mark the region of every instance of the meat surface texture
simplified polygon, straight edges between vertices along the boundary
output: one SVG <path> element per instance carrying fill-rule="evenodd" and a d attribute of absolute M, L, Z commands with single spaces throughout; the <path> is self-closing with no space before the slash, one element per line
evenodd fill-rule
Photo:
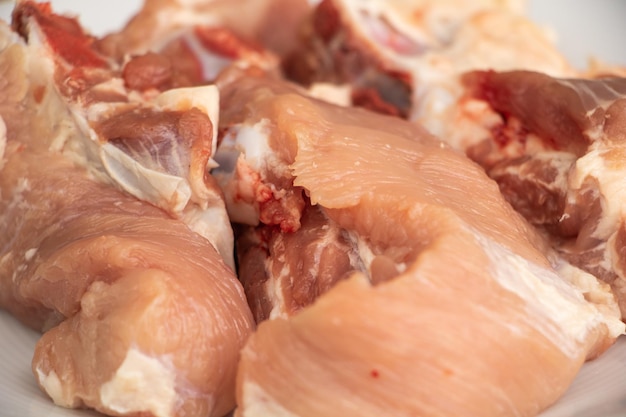
<path fill-rule="evenodd" d="M 55 68 L 46 48 L 38 48 L 34 31 L 27 44 L 3 23 L 0 27 L 0 73 L 3 80 L 0 98 L 0 154 L 0 305 L 28 325 L 45 333 L 37 344 L 32 364 L 33 372 L 41 388 L 60 406 L 93 408 L 106 414 L 161 417 L 204 416 L 223 416 L 235 407 L 234 385 L 239 352 L 255 326 L 241 286 L 234 273 L 212 244 L 180 219 L 113 186 L 93 157 L 99 143 L 86 136 L 51 77 Z"/>
<path fill-rule="evenodd" d="M 384 0 L 146 0 L 140 12 L 120 32 L 98 39 L 89 35 L 75 18 L 55 14 L 48 3 L 17 1 L 11 28 L 0 22 L 0 306 L 41 333 L 31 367 L 39 386 L 60 406 L 91 408 L 112 416 L 147 417 L 253 417 L 396 416 L 533 417 L 557 400 L 567 389 L 583 363 L 604 353 L 625 330 L 615 292 L 626 291 L 623 248 L 626 236 L 619 196 L 624 86 L 620 79 L 582 82 L 529 73 L 469 72 L 484 66 L 499 70 L 523 67 L 562 77 L 574 73 L 544 32 L 522 15 L 522 1 Z M 529 101 L 537 88 L 555 100 Z"/>
<path fill-rule="evenodd" d="M 247 145 L 251 154 L 261 148 L 253 139 L 263 140 L 275 156 L 268 172 L 283 172 L 283 164 L 289 167 L 293 182 L 332 226 L 344 231 L 358 251 L 359 262 L 311 304 L 292 313 L 262 322 L 244 349 L 238 377 L 238 416 L 422 415 L 427 416 L 533 416 L 556 400 L 569 384 L 584 360 L 606 349 L 623 329 L 615 302 L 607 288 L 590 276 L 552 256 L 541 237 L 509 206 L 479 166 L 414 124 L 356 109 L 338 107 L 309 98 L 298 89 L 281 82 L 248 76 L 220 85 L 225 122 L 237 133 L 263 122 L 265 136 L 241 135 L 240 149 Z M 585 289 L 569 281 L 573 271 L 587 279 Z M 316 257 L 308 250 L 290 261 L 295 264 Z M 301 228 L 293 232 L 274 228 L 274 233 L 306 233 L 304 215 Z M 604 301 L 596 304 L 585 299 L 592 294 L 604 294 Z M 288 252 L 271 256 L 280 259 Z"/>
<path fill-rule="evenodd" d="M 97 40 L 86 33 L 75 19 L 54 14 L 48 5 L 24 1 L 15 8 L 12 27 L 27 41 L 28 53 L 36 58 L 30 65 L 40 71 L 37 82 L 41 84 L 38 104 L 44 106 L 54 98 L 73 116 L 67 123 L 78 126 L 78 134 L 59 138 L 52 146 L 86 167 L 102 180 L 114 184 L 135 197 L 159 207 L 188 224 L 192 229 L 209 240 L 233 269 L 233 238 L 221 192 L 209 174 L 214 162 L 212 158 L 216 147 L 219 98 L 215 87 L 211 85 L 194 85 L 189 75 L 169 67 L 173 60 L 165 55 L 150 52 L 123 63 L 97 49 Z M 137 74 L 144 77 L 137 81 Z"/>
<path fill-rule="evenodd" d="M 467 70 L 488 68 L 502 70 L 523 68 L 559 75 L 573 74 L 573 70 L 559 52 L 546 32 L 537 26 L 524 15 L 523 2 L 483 0 L 477 1 L 444 0 L 394 1 L 324 0 L 319 3 L 301 34 L 302 46 L 284 61 L 285 73 L 296 82 L 307 83 L 323 81 L 349 85 L 352 90 L 352 103 L 381 113 L 399 116 L 420 122 L 433 133 L 449 141 L 453 139 L 457 126 L 453 123 L 456 99 L 462 94 L 460 75 Z"/>
<path fill-rule="evenodd" d="M 466 149 L 468 155 L 483 165 L 491 177 L 499 183 L 501 191 L 514 207 L 533 223 L 550 233 L 554 247 L 573 263 L 610 283 L 620 302 L 622 313 L 626 317 L 626 273 L 624 251 L 624 211 L 621 204 L 623 191 L 623 157 L 625 153 L 626 109 L 626 79 L 616 77 L 597 79 L 559 79 L 535 72 L 514 71 L 510 72 L 473 72 L 464 76 L 468 91 L 467 100 L 478 100 L 482 104 L 462 104 L 461 106 L 484 106 L 484 113 L 492 115 L 480 118 L 486 133 L 480 138 L 473 139 L 474 144 Z"/>

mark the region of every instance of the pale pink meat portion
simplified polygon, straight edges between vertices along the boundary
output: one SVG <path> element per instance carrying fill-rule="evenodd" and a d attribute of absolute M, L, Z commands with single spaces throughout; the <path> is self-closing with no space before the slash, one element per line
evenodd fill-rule
<path fill-rule="evenodd" d="M 89 407 L 113 415 L 186 416 L 225 415 L 234 405 L 234 380 L 239 351 L 253 328 L 253 321 L 240 285 L 232 272 L 208 241 L 192 232 L 181 222 L 172 219 L 156 208 L 89 179 L 84 171 L 53 154 L 38 154 L 11 144 L 0 182 L 2 194 L 2 262 L 0 266 L 1 305 L 30 326 L 46 332 L 37 344 L 33 362 L 33 371 L 39 383 L 57 404 L 68 407 Z M 123 363 L 136 355 L 154 364 L 142 368 L 141 362 L 132 370 L 138 374 L 125 382 Z"/>
<path fill-rule="evenodd" d="M 214 162 L 212 158 L 217 144 L 218 93 L 214 85 L 193 85 L 186 74 L 171 68 L 171 58 L 162 54 L 150 53 L 127 62 L 120 62 L 96 48 L 98 40 L 86 33 L 75 18 L 54 14 L 49 5 L 25 1 L 17 5 L 13 17 L 13 28 L 27 42 L 25 54 L 32 56 L 26 66 L 31 78 L 37 72 L 38 93 L 36 99 L 44 108 L 52 101 L 66 110 L 64 123 L 50 121 L 53 126 L 71 125 L 76 131 L 59 137 L 52 146 L 86 167 L 101 180 L 114 184 L 139 199 L 160 207 L 174 217 L 182 220 L 194 230 L 209 240 L 234 270 L 233 239 L 221 192 L 209 174 Z"/>
<path fill-rule="evenodd" d="M 491 112 L 497 114 L 500 121 L 489 126 L 483 139 L 467 149 L 468 155 L 485 167 L 489 175 L 497 181 L 505 197 L 530 221 L 550 233 L 554 247 L 573 263 L 610 283 L 620 302 L 622 314 L 626 314 L 626 280 L 623 251 L 624 212 L 621 207 L 624 169 L 621 161 L 625 153 L 626 105 L 626 79 L 617 77 L 597 79 L 558 79 L 535 72 L 514 71 L 510 72 L 477 72 L 466 74 L 465 79 L 469 98 L 485 102 Z"/>
<path fill-rule="evenodd" d="M 255 325 L 242 288 L 234 273 L 211 243 L 165 211 L 120 191 L 102 178 L 102 172 L 89 161 L 90 138 L 86 138 L 51 79 L 47 48 L 40 46 L 33 31 L 28 45 L 5 25 L 0 24 L 0 73 L 5 81 L 0 87 L 0 283 L 0 305 L 30 326 L 45 333 L 37 344 L 32 364 L 34 375 L 42 389 L 59 405 L 67 407 L 89 407 L 107 414 L 159 417 L 188 416 L 223 416 L 235 407 L 235 375 L 241 349 Z"/>
<path fill-rule="evenodd" d="M 276 233 L 306 236 L 307 209 L 319 210 L 324 224 L 341 231 L 347 242 L 343 253 L 354 253 L 357 261 L 336 272 L 335 282 L 304 307 L 262 322 L 244 349 L 238 376 L 238 416 L 403 415 L 532 416 L 552 403 L 564 392 L 584 360 L 603 352 L 623 330 L 616 304 L 607 287 L 569 265 L 569 269 L 588 279 L 585 289 L 567 281 L 567 265 L 551 254 L 542 238 L 502 198 L 495 183 L 487 178 L 481 168 L 416 125 L 361 110 L 338 107 L 309 98 L 301 90 L 273 79 L 246 76 L 221 85 L 225 122 L 235 133 L 260 124 L 263 135 L 237 135 L 239 146 L 249 145 L 247 158 L 260 149 L 254 139 L 264 141 L 273 157 L 269 172 L 291 173 L 294 187 L 301 188 L 312 206 L 304 210 L 300 229 L 293 231 L 269 230 L 269 237 L 256 237 L 257 259 L 269 256 L 241 279 L 263 283 L 270 265 L 280 265 L 296 286 L 303 275 L 302 266 L 316 259 L 316 250 L 330 245 L 321 238 L 294 256 L 289 245 L 272 253 L 267 252 Z M 603 302 L 586 301 L 599 293 L 605 297 Z M 268 295 L 259 308 L 267 313 Z M 272 285 L 285 285 L 279 278 Z"/>

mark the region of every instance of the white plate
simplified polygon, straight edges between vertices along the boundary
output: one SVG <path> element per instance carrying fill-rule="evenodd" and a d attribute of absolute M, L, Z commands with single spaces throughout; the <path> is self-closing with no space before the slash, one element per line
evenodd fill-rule
<path fill-rule="evenodd" d="M 555 0 L 547 1 L 535 0 L 530 2 L 530 14 L 536 21 L 554 28 L 559 46 L 572 62 L 579 67 L 584 67 L 587 59 L 592 56 L 614 64 L 626 65 L 626 50 L 622 43 L 626 36 L 626 26 L 622 21 L 626 13 L 626 1 L 606 0 L 587 1 Z M 91 417 L 100 415 L 94 412 L 67 410 L 54 406 L 50 401 L 37 387 L 30 368 L 31 357 L 38 334 L 22 326 L 6 313 L 0 311 L 0 417 Z M 597 360 L 586 364 L 565 396 L 555 405 L 540 416 L 543 417 L 626 417 L 626 337 L 622 337 L 607 353 Z M 109 0 L 100 2 L 93 0 L 51 0 L 56 11 L 78 13 L 83 23 L 95 34 L 102 34 L 120 28 L 132 13 L 139 7 L 141 0 Z M 0 0 L 0 18 L 7 20 L 13 7 L 12 2 Z"/>

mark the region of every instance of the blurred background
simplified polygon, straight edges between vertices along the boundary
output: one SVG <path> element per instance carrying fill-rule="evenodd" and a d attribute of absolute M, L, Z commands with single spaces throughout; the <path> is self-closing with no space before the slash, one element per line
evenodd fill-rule
<path fill-rule="evenodd" d="M 540 25 L 552 28 L 558 46 L 574 65 L 584 69 L 589 58 L 594 57 L 608 63 L 617 64 L 626 66 L 626 48 L 624 44 L 626 37 L 626 0 L 527 0 L 530 17 Z M 116 29 L 123 25 L 131 14 L 141 6 L 142 0 L 50 0 L 56 11 L 74 13 L 80 15 L 82 23 L 95 34 L 99 35 Z M 9 20 L 14 0 L 0 0 L 0 19 Z"/>

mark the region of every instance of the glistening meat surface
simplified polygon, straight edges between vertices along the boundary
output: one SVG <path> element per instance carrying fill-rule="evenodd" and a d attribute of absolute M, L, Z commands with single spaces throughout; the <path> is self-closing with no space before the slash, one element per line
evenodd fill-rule
<path fill-rule="evenodd" d="M 208 173 L 213 164 L 212 157 L 216 146 L 218 107 L 218 95 L 214 86 L 207 85 L 183 89 L 185 74 L 167 70 L 170 58 L 153 53 L 141 56 L 124 63 L 104 54 L 96 46 L 98 40 L 85 33 L 76 19 L 54 14 L 48 5 L 27 1 L 19 3 L 14 12 L 13 27 L 27 42 L 25 53 L 30 57 L 25 65 L 26 71 L 37 85 L 38 90 L 34 106 L 62 108 L 60 120 L 48 121 L 54 126 L 71 127 L 72 134 L 58 135 L 53 147 L 86 167 L 103 181 L 112 183 L 138 198 L 157 206 L 183 221 L 213 244 L 232 268 L 233 237 L 220 191 Z M 138 72 L 152 72 L 139 82 L 133 74 Z"/>
<path fill-rule="evenodd" d="M 50 77 L 55 65 L 33 35 L 28 46 L 4 24 L 0 26 L 0 71 L 3 77 L 0 113 L 2 163 L 0 167 L 0 305 L 25 323 L 45 333 L 38 342 L 32 364 L 35 377 L 42 388 L 59 406 L 92 408 L 111 415 L 190 416 L 222 416 L 234 407 L 235 374 L 241 348 L 255 326 L 240 284 L 229 266 L 208 240 L 191 230 L 188 225 L 149 203 L 137 199 L 115 188 L 92 159 L 91 151 L 99 145 L 84 134 Z M 214 226 L 230 228 L 229 223 Z"/>
<path fill-rule="evenodd" d="M 251 138 L 266 141 L 262 147 L 245 134 L 238 145 L 256 155 L 259 148 L 274 155 L 267 172 L 291 173 L 293 182 L 333 225 L 352 235 L 366 249 L 360 252 L 362 270 L 339 282 L 309 305 L 291 316 L 263 321 L 244 349 L 238 380 L 238 416 L 400 415 L 533 416 L 556 400 L 569 384 L 584 360 L 606 349 L 623 329 L 612 294 L 592 277 L 549 254 L 540 236 L 504 201 L 493 181 L 474 163 L 413 124 L 359 110 L 338 107 L 309 98 L 302 91 L 281 82 L 248 76 L 220 85 L 228 123 L 236 133 L 259 124 L 264 127 Z M 375 279 L 377 265 L 385 265 L 384 279 Z M 584 298 L 603 295 L 605 304 L 589 302 Z M 301 233 L 276 228 L 275 233 Z M 307 250 L 298 259 L 314 257 Z"/>
<path fill-rule="evenodd" d="M 490 176 L 500 184 L 500 189 L 513 206 L 534 224 L 546 230 L 552 237 L 552 244 L 573 263 L 610 283 L 619 300 L 623 315 L 626 314 L 626 284 L 624 248 L 625 238 L 623 200 L 626 115 L 626 79 L 616 77 L 600 79 L 558 79 L 535 72 L 514 71 L 510 72 L 473 72 L 464 76 L 469 99 L 485 102 L 495 121 L 485 126 L 487 134 L 476 144 L 467 148 L 467 153 L 485 167 Z"/>
<path fill-rule="evenodd" d="M 111 415 L 196 416 L 222 416 L 234 406 L 234 377 L 240 349 L 253 328 L 252 318 L 240 285 L 233 273 L 210 244 L 181 222 L 170 218 L 158 209 L 89 179 L 85 172 L 53 154 L 38 154 L 10 143 L 0 182 L 2 218 L 0 280 L 0 305 L 34 328 L 46 331 L 38 342 L 33 360 L 33 371 L 41 387 L 57 404 L 68 407 L 90 407 Z"/>

